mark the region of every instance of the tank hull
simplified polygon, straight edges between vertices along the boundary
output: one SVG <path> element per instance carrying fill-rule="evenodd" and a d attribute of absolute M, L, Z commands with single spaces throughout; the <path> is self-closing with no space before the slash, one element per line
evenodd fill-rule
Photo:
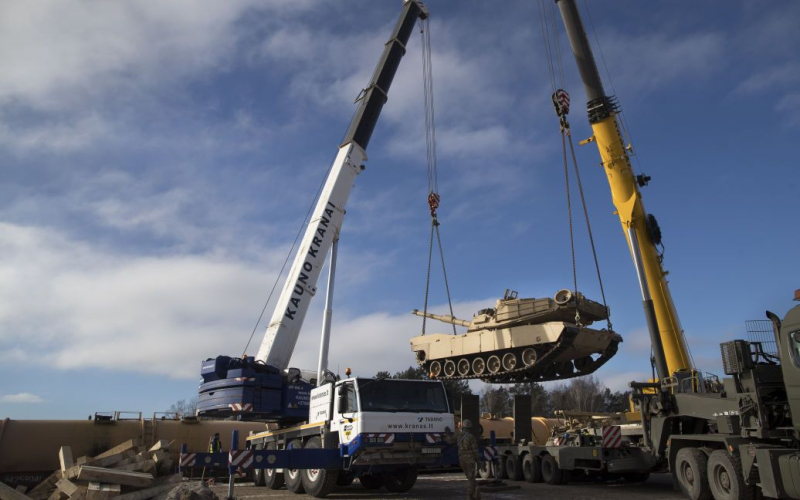
<path fill-rule="evenodd" d="M 506 328 L 484 329 L 457 335 L 431 334 L 414 337 L 410 342 L 419 364 L 435 379 L 478 379 L 492 383 L 508 383 L 528 381 L 540 382 L 566 379 L 593 373 L 616 353 L 621 337 L 613 331 L 592 329 L 563 322 L 549 322 L 538 324 L 525 324 Z"/>

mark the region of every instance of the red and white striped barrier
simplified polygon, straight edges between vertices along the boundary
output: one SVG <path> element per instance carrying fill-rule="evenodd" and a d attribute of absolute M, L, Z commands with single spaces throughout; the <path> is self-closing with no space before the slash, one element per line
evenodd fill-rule
<path fill-rule="evenodd" d="M 622 441 L 621 426 L 610 426 L 602 428 L 602 448 L 620 448 L 622 445 Z"/>
<path fill-rule="evenodd" d="M 493 446 L 486 446 L 484 447 L 483 448 L 483 455 L 485 460 L 488 461 L 494 461 L 497 457 L 498 456 L 497 452 L 497 448 Z"/>
<path fill-rule="evenodd" d="M 253 411 L 253 405 L 251 404 L 233 403 L 228 405 L 233 411 L 249 412 Z"/>
<path fill-rule="evenodd" d="M 196 454 L 181 454 L 180 459 L 180 467 L 191 467 L 195 465 L 196 461 Z"/>
<path fill-rule="evenodd" d="M 229 467 L 249 468 L 253 462 L 253 450 L 233 450 L 229 452 Z"/>
<path fill-rule="evenodd" d="M 442 433 L 428 433 L 425 435 L 425 439 L 426 443 L 432 444 L 436 444 L 440 443 L 443 439 L 444 434 Z"/>

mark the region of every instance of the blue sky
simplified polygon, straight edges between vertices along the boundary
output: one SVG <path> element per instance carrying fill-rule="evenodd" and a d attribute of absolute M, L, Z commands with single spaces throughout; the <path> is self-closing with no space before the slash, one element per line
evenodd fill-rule
<path fill-rule="evenodd" d="M 366 83 L 400 9 L 400 2 L 295 0 L 179 2 L 54 3 L 7 2 L 0 5 L 0 395 L 0 416 L 15 418 L 84 418 L 92 412 L 122 409 L 156 412 L 195 393 L 201 358 L 241 353 L 272 283 L 353 112 L 353 99 Z M 796 201 L 800 185 L 796 147 L 800 126 L 799 3 L 783 0 L 764 8 L 761 2 L 638 2 L 627 0 L 589 6 L 643 171 L 654 178 L 642 194 L 662 226 L 673 294 L 698 367 L 719 374 L 718 342 L 744 335 L 744 320 L 761 319 L 766 308 L 784 315 L 800 282 Z M 467 317 L 512 287 L 523 296 L 547 296 L 572 283 L 558 129 L 552 110 L 536 1 L 502 2 L 430 0 L 443 235 L 456 314 Z M 420 41 L 414 34 L 370 146 L 368 168 L 356 181 L 341 239 L 331 365 L 368 375 L 380 370 L 400 370 L 414 363 L 407 340 L 419 332 L 420 322 L 408 312 L 422 306 L 428 230 Z M 597 374 L 614 390 L 648 374 L 648 341 L 635 277 L 594 145 L 578 149 L 614 326 L 626 338 L 619 354 Z M 315 367 L 322 300 L 316 299 L 292 360 L 299 367 Z M 584 96 L 571 58 L 564 57 L 567 86 L 574 104 L 571 121 L 576 139 L 591 134 L 582 111 Z M 579 278 L 588 296 L 598 297 L 585 236 L 579 232 Z M 433 308 L 444 312 L 440 274 L 434 272 Z"/>

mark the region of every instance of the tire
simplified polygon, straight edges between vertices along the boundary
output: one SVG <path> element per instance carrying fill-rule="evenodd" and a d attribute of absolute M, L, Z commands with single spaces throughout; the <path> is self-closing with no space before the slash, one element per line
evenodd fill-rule
<path fill-rule="evenodd" d="M 707 465 L 708 460 L 705 454 L 697 448 L 688 447 L 680 449 L 677 453 L 672 471 L 676 477 L 681 490 L 685 496 L 691 500 L 708 500 L 712 497 L 708 482 Z"/>
<path fill-rule="evenodd" d="M 339 473 L 338 469 L 303 469 L 301 472 L 302 484 L 307 494 L 317 498 L 323 498 L 332 492 L 336 485 Z M 309 439 L 305 446 L 308 449 L 320 449 L 323 447 L 321 438 L 316 436 Z"/>
<path fill-rule="evenodd" d="M 351 472 L 340 471 L 337 480 L 337 486 L 344 487 L 350 486 L 354 482 L 355 478 L 355 473 Z"/>
<path fill-rule="evenodd" d="M 418 471 L 416 467 L 407 467 L 384 475 L 383 478 L 383 484 L 389 492 L 398 493 L 404 493 L 409 491 L 414 485 L 417 479 Z"/>
<path fill-rule="evenodd" d="M 254 486 L 258 487 L 262 487 L 266 486 L 265 477 L 265 469 L 253 469 L 253 478 Z M 263 445 L 259 444 L 260 445 L 256 445 L 255 450 L 260 451 L 264 449 Z"/>
<path fill-rule="evenodd" d="M 505 467 L 506 475 L 509 480 L 515 481 L 519 481 L 523 479 L 523 473 L 522 469 L 521 464 L 517 456 L 509 455 L 506 459 Z"/>
<path fill-rule="evenodd" d="M 275 471 L 276 469 L 263 469 L 264 484 L 268 489 L 275 490 L 279 489 L 284 486 L 285 482 L 284 477 L 284 473 Z M 269 443 L 267 446 L 267 450 L 273 450 L 277 449 L 276 443 Z"/>
<path fill-rule="evenodd" d="M 522 474 L 525 481 L 532 483 L 542 483 L 541 461 L 540 457 L 529 454 L 525 454 L 522 460 Z"/>
<path fill-rule="evenodd" d="M 491 462 L 485 461 L 479 461 L 477 465 L 478 467 L 478 475 L 480 478 L 485 480 L 493 478 L 493 468 Z"/>
<path fill-rule="evenodd" d="M 624 480 L 629 483 L 640 483 L 644 482 L 648 480 L 650 476 L 650 472 L 632 472 L 626 473 L 621 474 Z"/>
<path fill-rule="evenodd" d="M 560 485 L 565 484 L 565 475 L 563 470 L 558 465 L 554 457 L 548 454 L 541 458 L 541 464 L 542 478 L 545 483 L 552 485 Z"/>
<path fill-rule="evenodd" d="M 301 494 L 305 493 L 302 478 L 301 469 L 284 469 L 284 477 L 286 486 L 288 490 L 296 494 Z M 301 440 L 295 439 L 288 444 L 287 449 L 298 449 L 303 447 Z"/>
<path fill-rule="evenodd" d="M 363 487 L 369 490 L 375 490 L 380 489 L 383 485 L 383 481 L 381 476 L 377 475 L 370 474 L 367 474 L 360 476 L 359 481 Z"/>
<path fill-rule="evenodd" d="M 507 479 L 506 462 L 508 457 L 504 455 L 499 456 L 497 461 L 492 463 L 492 467 L 494 478 L 500 480 Z"/>
<path fill-rule="evenodd" d="M 742 469 L 741 462 L 738 456 L 732 455 L 725 450 L 716 450 L 709 456 L 707 464 L 707 477 L 710 491 L 715 500 L 753 500 L 756 496 L 756 489 L 754 485 L 750 486 L 745 484 Z"/>

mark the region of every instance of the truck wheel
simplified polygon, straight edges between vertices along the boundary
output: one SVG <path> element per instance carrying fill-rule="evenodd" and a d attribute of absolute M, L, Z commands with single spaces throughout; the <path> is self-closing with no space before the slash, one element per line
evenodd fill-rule
<path fill-rule="evenodd" d="M 264 475 L 265 469 L 253 469 L 253 478 L 254 486 L 261 487 L 265 486 L 265 479 Z M 259 444 L 255 448 L 256 451 L 260 451 L 264 449 L 263 445 Z"/>
<path fill-rule="evenodd" d="M 509 455 L 506 459 L 505 464 L 505 468 L 506 474 L 508 479 L 514 481 L 519 481 L 523 478 L 523 474 L 520 462 L 518 456 Z"/>
<path fill-rule="evenodd" d="M 493 476 L 493 470 L 492 463 L 487 461 L 478 461 L 478 476 L 482 479 L 486 480 L 487 479 L 491 479 Z"/>
<path fill-rule="evenodd" d="M 631 483 L 640 483 L 644 482 L 648 480 L 650 476 L 650 472 L 631 472 L 627 473 L 623 473 L 622 476 L 625 481 Z"/>
<path fill-rule="evenodd" d="M 337 480 L 337 486 L 346 487 L 351 485 L 354 481 L 356 476 L 354 472 L 350 472 L 340 471 Z"/>
<path fill-rule="evenodd" d="M 410 490 L 414 485 L 417 479 L 418 472 L 416 467 L 406 467 L 385 475 L 383 477 L 383 484 L 389 492 L 400 493 L 404 493 Z"/>
<path fill-rule="evenodd" d="M 703 452 L 696 448 L 689 447 L 680 449 L 676 455 L 673 473 L 676 477 L 681 489 L 685 496 L 692 500 L 709 500 L 711 496 L 708 480 L 707 469 L 707 457 Z"/>
<path fill-rule="evenodd" d="M 554 457 L 548 454 L 541 458 L 541 464 L 542 478 L 545 483 L 552 485 L 559 485 L 567 483 L 564 471 L 559 467 Z"/>
<path fill-rule="evenodd" d="M 297 469 L 284 469 L 285 482 L 288 490 L 297 494 L 302 494 L 305 492 L 303 484 L 301 470 Z M 301 449 L 303 446 L 301 440 L 295 439 L 288 444 L 287 449 Z"/>
<path fill-rule="evenodd" d="M 508 456 L 502 455 L 498 457 L 497 461 L 492 463 L 492 469 L 494 474 L 494 478 L 500 480 L 507 479 L 506 464 Z"/>
<path fill-rule="evenodd" d="M 383 481 L 381 476 L 372 474 L 366 474 L 359 477 L 359 479 L 363 487 L 369 490 L 375 490 L 380 489 L 383 485 Z"/>
<path fill-rule="evenodd" d="M 540 457 L 529 454 L 525 454 L 522 460 L 522 473 L 525 480 L 531 483 L 542 483 L 542 478 L 541 461 Z"/>
<path fill-rule="evenodd" d="M 276 471 L 276 469 L 262 469 L 264 480 L 264 485 L 268 488 L 272 490 L 276 490 L 281 488 L 285 483 L 284 478 L 284 474 Z M 269 443 L 267 446 L 267 450 L 276 450 L 277 448 L 276 443 Z"/>
<path fill-rule="evenodd" d="M 729 454 L 726 450 L 716 450 L 709 455 L 707 467 L 709 488 L 715 500 L 751 500 L 755 498 L 756 490 L 754 486 L 749 486 L 745 484 L 741 464 L 739 457 Z"/>
<path fill-rule="evenodd" d="M 303 469 L 301 472 L 302 483 L 306 493 L 317 498 L 323 498 L 332 492 L 336 485 L 339 473 L 338 469 Z M 316 436 L 309 439 L 305 446 L 306 449 L 320 449 L 323 447 L 321 438 Z"/>

